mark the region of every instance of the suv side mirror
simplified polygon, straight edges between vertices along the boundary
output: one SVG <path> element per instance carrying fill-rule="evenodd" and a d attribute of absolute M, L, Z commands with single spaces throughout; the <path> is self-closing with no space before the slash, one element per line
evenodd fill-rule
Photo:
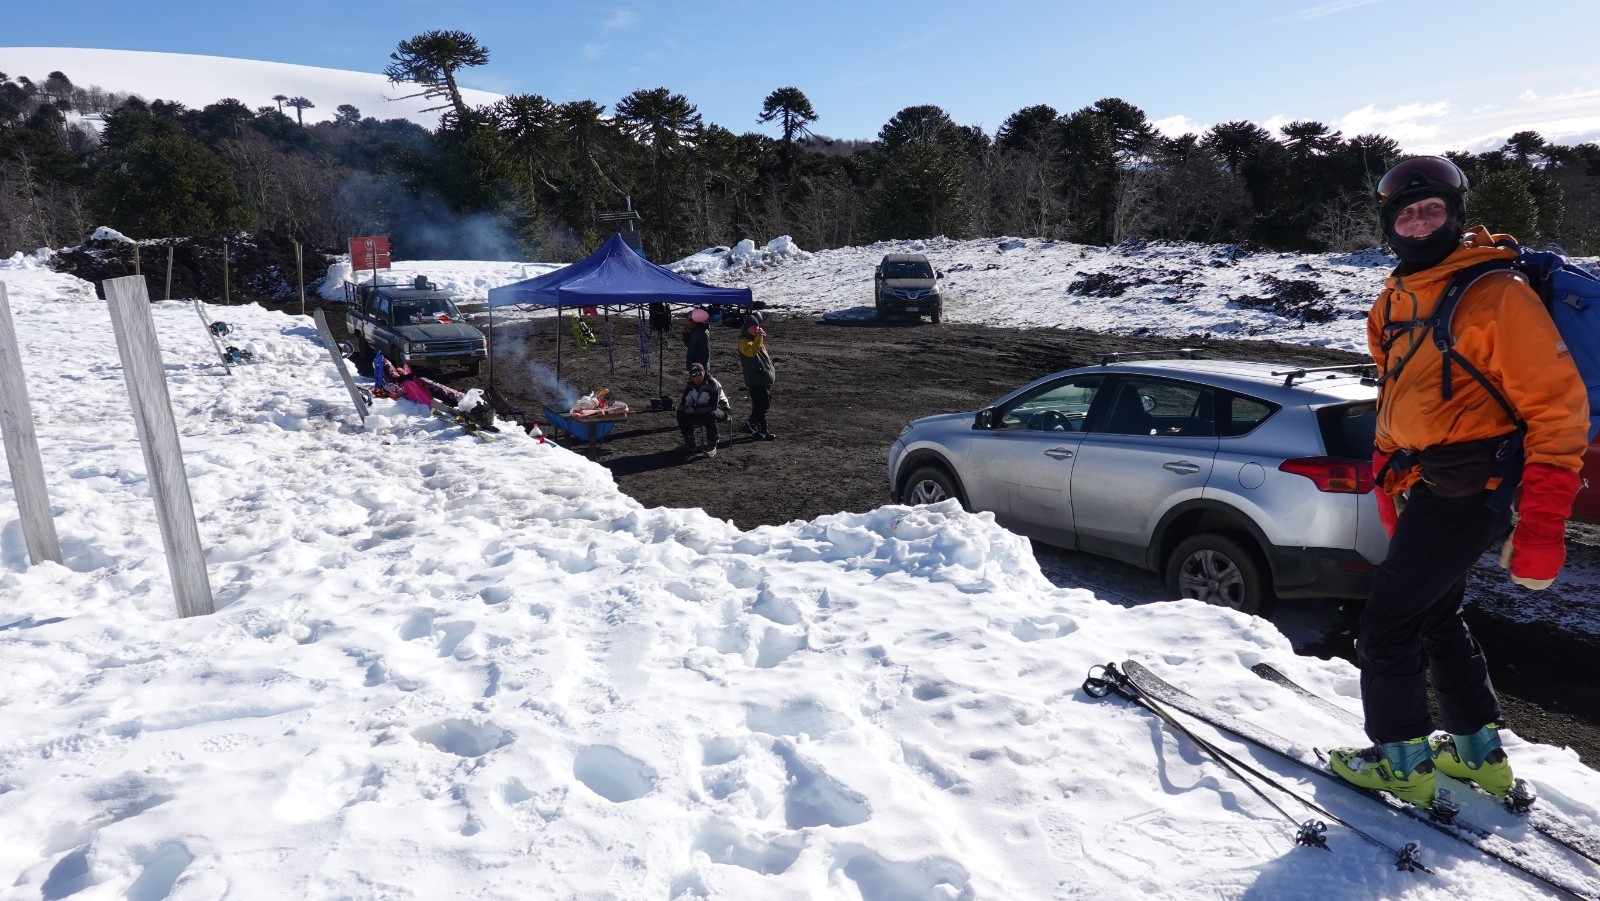
<path fill-rule="evenodd" d="M 976 413 L 974 421 L 973 428 L 986 430 L 993 429 L 995 410 L 993 407 L 980 410 Z"/>

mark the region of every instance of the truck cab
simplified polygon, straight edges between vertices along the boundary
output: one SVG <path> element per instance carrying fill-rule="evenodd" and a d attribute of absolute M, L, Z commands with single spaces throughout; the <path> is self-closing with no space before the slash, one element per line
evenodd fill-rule
<path fill-rule="evenodd" d="M 926 314 L 934 324 L 941 323 L 945 272 L 936 269 L 925 255 L 908 253 L 892 253 L 884 256 L 876 268 L 874 275 L 874 303 L 876 319 L 883 320 L 893 315 L 906 315 L 918 318 Z"/>
<path fill-rule="evenodd" d="M 464 368 L 469 376 L 478 374 L 487 355 L 487 342 L 482 332 L 468 322 L 451 295 L 420 276 L 409 284 L 346 284 L 346 325 L 355 348 L 354 358 L 361 372 L 370 374 L 375 355 L 380 353 L 395 366 L 408 365 L 415 369 Z"/>

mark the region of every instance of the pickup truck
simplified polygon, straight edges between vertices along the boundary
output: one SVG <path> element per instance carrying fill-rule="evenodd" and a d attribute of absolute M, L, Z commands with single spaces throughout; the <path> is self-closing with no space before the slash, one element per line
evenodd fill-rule
<path fill-rule="evenodd" d="M 487 342 L 482 332 L 468 322 L 450 295 L 419 277 L 411 284 L 346 284 L 346 326 L 355 349 L 353 358 L 362 374 L 370 374 L 377 352 L 395 365 L 409 365 L 414 369 L 437 369 L 453 366 L 464 367 L 468 375 L 477 375 L 487 355 Z"/>

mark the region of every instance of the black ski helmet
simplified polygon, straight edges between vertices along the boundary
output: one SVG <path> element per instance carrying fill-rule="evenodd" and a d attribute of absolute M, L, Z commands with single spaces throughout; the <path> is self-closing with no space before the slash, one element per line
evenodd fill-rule
<path fill-rule="evenodd" d="M 1414 272 L 1438 264 L 1460 245 L 1461 236 L 1466 227 L 1466 197 L 1469 187 L 1467 176 L 1450 160 L 1435 155 L 1406 158 L 1394 166 L 1377 182 L 1374 195 L 1383 232 L 1400 262 L 1400 272 Z M 1421 239 L 1403 238 L 1395 230 L 1395 221 L 1401 211 L 1411 204 L 1435 196 L 1445 202 L 1448 212 L 1447 220 L 1438 230 Z"/>
<path fill-rule="evenodd" d="M 1386 228 L 1391 225 L 1394 217 L 1400 209 L 1426 196 L 1440 196 L 1446 199 L 1457 219 L 1464 223 L 1466 211 L 1465 199 L 1470 187 L 1469 180 L 1463 171 L 1447 158 L 1436 156 L 1419 156 L 1404 159 L 1388 170 L 1378 181 L 1373 195 L 1381 218 Z"/>

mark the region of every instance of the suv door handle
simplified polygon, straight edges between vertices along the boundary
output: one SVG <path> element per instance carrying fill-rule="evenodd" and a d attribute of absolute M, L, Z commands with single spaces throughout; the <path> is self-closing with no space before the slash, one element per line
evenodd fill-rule
<path fill-rule="evenodd" d="M 1062 460 L 1071 458 L 1075 455 L 1073 451 L 1063 447 L 1056 447 L 1043 451 L 1044 455 L 1058 460 Z"/>
<path fill-rule="evenodd" d="M 1187 461 L 1175 461 L 1162 464 L 1162 468 L 1177 474 L 1187 475 L 1196 473 L 1200 471 L 1200 466 Z"/>

